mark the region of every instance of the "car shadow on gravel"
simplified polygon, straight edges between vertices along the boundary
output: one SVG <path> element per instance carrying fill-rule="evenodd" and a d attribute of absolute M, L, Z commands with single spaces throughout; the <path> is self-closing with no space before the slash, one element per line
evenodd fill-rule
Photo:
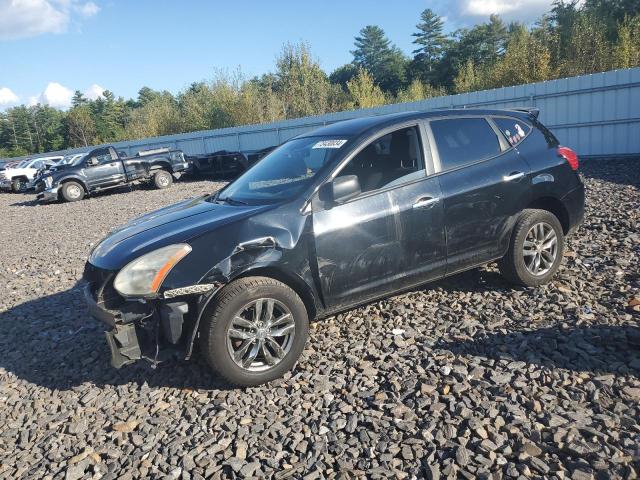
<path fill-rule="evenodd" d="M 149 362 L 142 361 L 116 370 L 109 363 L 109 351 L 104 337 L 102 325 L 90 317 L 84 304 L 82 289 L 80 285 L 66 291 L 28 301 L 0 313 L 0 377 L 3 369 L 22 380 L 51 389 L 68 390 L 88 382 L 97 385 L 120 385 L 129 383 L 146 384 L 153 387 L 171 387 L 183 389 L 225 389 L 229 388 L 221 379 L 215 376 L 197 353 L 191 361 L 168 360 L 154 369 Z"/>
<path fill-rule="evenodd" d="M 628 325 L 615 326 L 607 325 L 582 325 L 568 328 L 559 325 L 539 329 L 504 333 L 482 334 L 475 338 L 464 340 L 442 340 L 436 344 L 434 348 L 447 350 L 457 355 L 476 356 L 498 360 L 519 361 L 548 368 L 559 368 L 580 372 L 593 372 L 597 374 L 629 374 L 640 378 L 640 327 Z"/>
<path fill-rule="evenodd" d="M 142 189 L 142 186 L 123 186 L 111 189 L 110 189 L 94 194 L 90 197 L 84 199 L 81 201 L 86 201 L 93 198 L 108 197 L 112 195 L 116 195 L 124 193 L 128 193 L 133 191 L 137 189 Z M 26 200 L 13 203 L 9 206 L 15 206 L 17 207 L 26 206 L 30 207 L 48 205 L 55 205 L 63 202 L 62 201 L 43 203 L 36 199 L 35 194 L 32 195 L 29 200 Z"/>

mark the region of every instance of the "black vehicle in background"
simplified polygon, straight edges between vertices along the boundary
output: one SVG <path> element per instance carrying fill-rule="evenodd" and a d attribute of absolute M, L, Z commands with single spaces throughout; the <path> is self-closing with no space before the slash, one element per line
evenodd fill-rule
<path fill-rule="evenodd" d="M 191 173 L 195 175 L 210 175 L 235 177 L 247 170 L 250 165 L 246 156 L 240 152 L 232 152 L 224 150 L 220 150 L 212 153 L 192 156 L 188 156 L 187 158 L 191 165 Z"/>
<path fill-rule="evenodd" d="M 538 120 L 536 110 L 452 110 L 377 116 L 336 123 L 289 140 L 219 192 L 173 205 L 132 221 L 103 240 L 92 250 L 85 269 L 85 298 L 91 314 L 107 324 L 106 337 L 111 350 L 112 363 L 116 368 L 141 358 L 154 358 L 161 347 L 179 347 L 188 360 L 196 340 L 212 368 L 234 385 L 256 385 L 279 377 L 294 366 L 307 340 L 309 319 L 321 318 L 468 269 L 497 261 L 502 274 L 513 283 L 534 287 L 549 281 L 561 265 L 565 239 L 583 221 L 585 196 L 575 152 L 558 144 L 557 139 Z"/>
<path fill-rule="evenodd" d="M 108 189 L 136 183 L 152 183 L 155 187 L 160 189 L 167 188 L 187 170 L 189 164 L 180 150 L 159 149 L 140 152 L 133 157 L 127 157 L 110 146 L 95 149 L 83 156 L 76 159 L 74 163 L 59 166 L 52 172 L 47 172 L 39 178 L 35 186 L 38 199 L 46 202 L 51 201 L 62 200 L 70 202 L 80 200 L 86 196 Z"/>
<path fill-rule="evenodd" d="M 249 166 L 252 166 L 263 158 L 272 151 L 277 148 L 277 144 L 273 146 L 270 146 L 259 150 L 254 152 L 247 155 Z"/>

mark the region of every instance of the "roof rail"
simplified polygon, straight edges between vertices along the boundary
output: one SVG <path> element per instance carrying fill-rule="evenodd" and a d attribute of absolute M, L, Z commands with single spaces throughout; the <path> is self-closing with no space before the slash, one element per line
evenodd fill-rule
<path fill-rule="evenodd" d="M 533 118 L 537 119 L 540 113 L 540 109 L 535 107 L 526 107 L 522 108 L 515 108 L 512 110 L 523 112 L 528 114 Z"/>

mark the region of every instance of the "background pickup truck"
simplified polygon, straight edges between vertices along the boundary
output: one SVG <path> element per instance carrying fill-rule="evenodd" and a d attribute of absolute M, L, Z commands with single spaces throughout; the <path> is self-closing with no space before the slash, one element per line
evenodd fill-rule
<path fill-rule="evenodd" d="M 37 199 L 44 201 L 53 201 L 61 199 L 65 201 L 76 201 L 99 191 L 136 183 L 151 183 L 158 189 L 168 188 L 172 183 L 174 178 L 178 179 L 189 167 L 182 151 L 177 150 L 161 149 L 142 152 L 133 157 L 125 157 L 110 146 L 95 149 L 72 164 L 63 167 L 45 175 L 38 180 L 36 187 Z"/>
<path fill-rule="evenodd" d="M 0 169 L 0 190 L 10 190 L 14 192 L 24 192 L 34 186 L 34 180 L 40 171 L 46 170 L 57 164 L 64 157 L 60 156 L 51 156 L 24 160 L 16 164 L 10 164 Z"/>

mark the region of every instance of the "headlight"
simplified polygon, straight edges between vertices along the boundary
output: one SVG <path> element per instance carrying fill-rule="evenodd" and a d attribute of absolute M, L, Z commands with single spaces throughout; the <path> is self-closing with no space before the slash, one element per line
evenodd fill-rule
<path fill-rule="evenodd" d="M 174 266 L 189 253 L 191 252 L 191 247 L 187 244 L 174 244 L 148 253 L 128 263 L 117 275 L 114 282 L 114 288 L 121 294 L 125 296 L 150 296 L 156 293 L 164 280 Z"/>

